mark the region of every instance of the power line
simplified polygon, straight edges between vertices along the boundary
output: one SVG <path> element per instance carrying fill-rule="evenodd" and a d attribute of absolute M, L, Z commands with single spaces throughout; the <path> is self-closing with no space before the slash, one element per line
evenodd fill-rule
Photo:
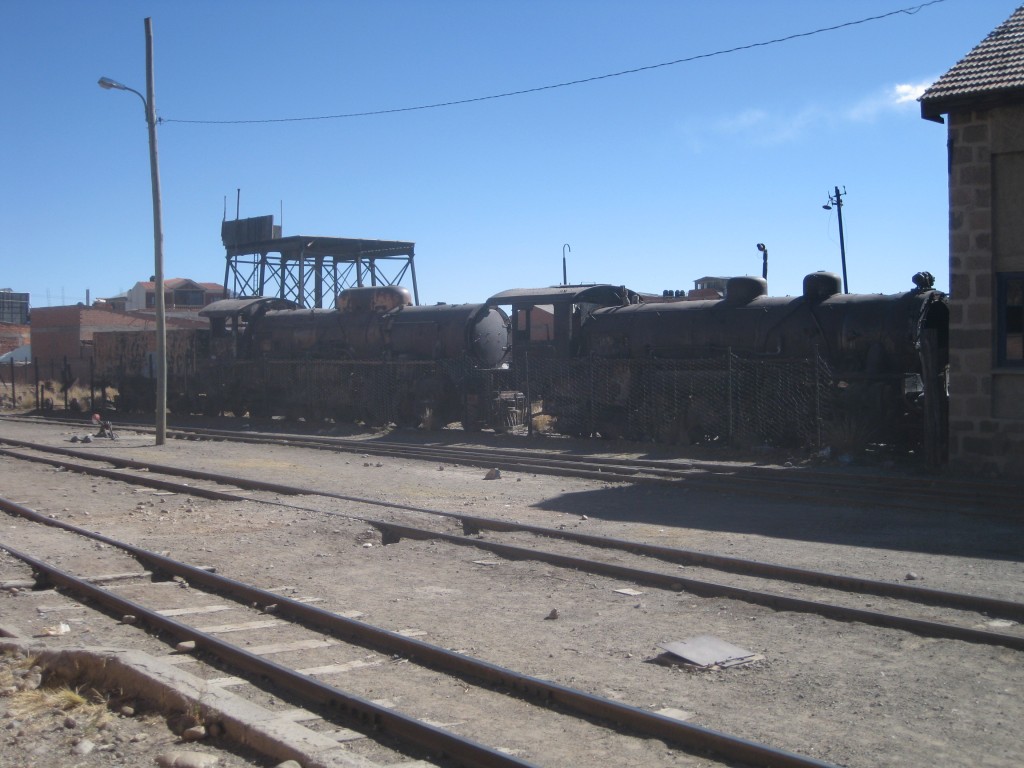
<path fill-rule="evenodd" d="M 882 14 L 773 39 L 691 56 L 670 61 L 569 81 L 496 94 L 415 106 L 330 115 L 283 118 L 224 120 L 210 120 L 159 118 L 160 123 L 207 124 L 258 124 L 314 121 L 376 116 L 417 111 L 462 105 L 541 92 L 589 83 L 653 70 L 782 43 L 884 19 L 901 14 L 912 15 L 927 7 L 941 3 L 947 0 L 930 0 L 915 6 L 895 10 Z"/>

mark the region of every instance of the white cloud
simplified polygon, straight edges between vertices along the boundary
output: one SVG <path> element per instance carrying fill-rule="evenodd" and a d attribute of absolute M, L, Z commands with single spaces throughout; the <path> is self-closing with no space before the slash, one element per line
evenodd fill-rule
<path fill-rule="evenodd" d="M 848 119 L 858 122 L 871 122 L 884 113 L 907 108 L 916 105 L 916 100 L 931 83 L 930 81 L 921 83 L 907 83 L 897 84 L 879 93 L 870 95 L 855 104 L 844 113 Z"/>
<path fill-rule="evenodd" d="M 748 109 L 738 114 L 717 120 L 714 124 L 716 132 L 732 134 L 744 133 L 756 129 L 766 123 L 771 118 L 766 111 L 759 109 Z"/>
<path fill-rule="evenodd" d="M 899 104 L 910 102 L 915 102 L 924 92 L 931 83 L 908 84 L 899 84 L 894 87 L 894 95 L 896 99 L 896 103 Z"/>
<path fill-rule="evenodd" d="M 900 83 L 867 95 L 847 108 L 810 105 L 798 109 L 773 112 L 759 108 L 749 108 L 702 125 L 695 122 L 688 122 L 680 131 L 692 152 L 699 153 L 711 136 L 728 136 L 746 140 L 759 145 L 775 145 L 798 141 L 813 131 L 831 128 L 842 122 L 871 123 L 886 115 L 913 109 L 917 104 L 917 99 L 933 81 L 929 80 L 921 83 Z"/>
<path fill-rule="evenodd" d="M 713 133 L 752 138 L 758 144 L 778 144 L 796 140 L 822 120 L 822 113 L 818 107 L 810 106 L 797 111 L 788 111 L 776 114 L 762 109 L 750 109 L 715 121 L 711 124 Z"/>

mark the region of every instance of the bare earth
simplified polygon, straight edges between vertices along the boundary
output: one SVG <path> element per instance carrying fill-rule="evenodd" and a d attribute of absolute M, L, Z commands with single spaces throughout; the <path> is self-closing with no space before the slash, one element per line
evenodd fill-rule
<path fill-rule="evenodd" d="M 385 547 L 361 517 L 439 526 L 422 515 L 315 496 L 283 499 L 302 508 L 202 500 L 153 492 L 0 456 L 0 495 L 40 511 L 272 590 L 287 585 L 320 598 L 330 611 L 359 610 L 364 620 L 390 630 L 421 630 L 429 642 L 646 709 L 676 708 L 692 714 L 691 722 L 844 766 L 1018 766 L 1024 749 L 1024 654 L 1002 648 L 943 640 L 631 584 L 527 561 L 507 561 L 473 547 L 405 540 Z M 123 431 L 119 440 L 69 446 L 69 438 L 89 431 L 0 421 L 0 435 L 318 488 L 378 500 L 505 519 L 891 581 L 914 574 L 924 586 L 1024 601 L 1024 525 L 1005 520 L 846 506 L 840 497 L 818 505 L 691 490 L 508 473 L 490 482 L 482 469 L 294 448 L 175 440 L 158 449 L 150 436 Z M 28 701 L 25 693 L 0 695 L 0 766 L 151 766 L 170 749 L 187 749 L 217 756 L 223 766 L 272 765 L 211 738 L 187 747 L 139 697 L 128 691 L 109 706 L 65 712 L 59 704 Z M 51 644 L 132 647 L 166 654 L 164 643 L 86 609 L 61 608 L 61 595 L 0 592 L 0 625 L 34 636 L 64 620 L 71 632 L 47 639 Z M 712 764 L 651 739 L 580 762 L 574 744 L 551 734 L 508 731 L 497 733 L 493 745 L 543 765 L 674 766 Z M 0 518 L 0 540 L 85 575 L 128 570 L 117 554 L 68 542 L 15 517 Z M 663 643 L 710 634 L 765 656 L 749 667 L 698 673 L 650 663 Z M 607 553 L 604 558 L 711 580 L 751 585 L 738 577 Z M 835 597 L 813 588 L 777 585 L 773 591 L 885 610 L 884 600 L 868 597 Z M 466 720 L 456 698 L 438 693 L 431 718 L 442 723 Z M 0 581 L 28 577 L 27 567 L 0 552 Z M 0 664 L 0 692 L 12 672 L 21 675 L 26 662 L 9 657 Z M 552 550 L 568 546 L 519 536 L 516 542 Z M 398 705 L 412 693 L 397 689 L 380 692 Z M 903 606 L 906 615 L 936 616 L 929 607 Z M 991 616 L 960 617 L 988 629 Z M 614 591 L 632 587 L 642 594 L 631 596 Z M 246 643 L 268 642 L 256 632 Z"/>

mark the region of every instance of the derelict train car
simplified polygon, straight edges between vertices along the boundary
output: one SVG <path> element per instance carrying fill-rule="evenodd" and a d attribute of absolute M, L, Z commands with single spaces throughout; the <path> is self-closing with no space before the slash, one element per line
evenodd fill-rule
<path fill-rule="evenodd" d="M 511 304 L 517 370 L 529 359 L 531 400 L 543 400 L 543 410 L 563 433 L 670 442 L 697 442 L 739 432 L 744 425 L 723 424 L 749 417 L 754 399 L 778 398 L 779 424 L 786 422 L 784 401 L 793 395 L 793 379 L 776 375 L 775 381 L 766 378 L 767 362 L 821 360 L 825 382 L 817 394 L 819 417 L 824 403 L 831 418 L 860 433 L 862 440 L 941 441 L 945 432 L 948 307 L 945 295 L 932 289 L 931 274 L 918 273 L 913 291 L 891 295 L 842 295 L 840 277 L 828 272 L 806 276 L 801 297 L 767 297 L 767 283 L 759 277 L 730 278 L 724 299 L 641 303 L 625 288 L 598 298 L 598 306 L 587 302 L 594 290 L 608 292 L 612 287 L 508 291 L 491 298 L 493 304 Z M 548 361 L 559 354 L 575 359 L 575 372 Z M 549 326 L 536 333 L 537 317 L 550 312 Z M 745 380 L 732 360 L 747 364 Z M 735 397 L 738 385 L 747 386 L 747 397 Z M 904 435 L 905 428 L 917 429 L 917 436 Z"/>
<path fill-rule="evenodd" d="M 800 297 L 769 297 L 761 278 L 731 278 L 722 300 L 641 301 L 640 295 L 613 284 L 506 290 L 482 304 L 412 306 L 407 290 L 393 286 L 349 289 L 340 293 L 334 310 L 302 309 L 278 298 L 227 299 L 201 310 L 211 327 L 194 333 L 184 372 L 172 361 L 167 399 L 173 410 L 274 416 L 436 428 L 460 421 L 465 429 L 502 428 L 524 423 L 528 407 L 556 432 L 663 442 L 698 442 L 719 439 L 780 443 L 791 440 L 822 443 L 821 435 L 784 433 L 797 422 L 794 395 L 812 387 L 814 400 L 801 415 L 804 424 L 846 424 L 872 441 L 887 440 L 895 430 L 923 429 L 924 445 L 940 446 L 945 434 L 948 307 L 945 295 L 932 289 L 930 275 L 918 273 L 913 291 L 890 295 L 843 295 L 836 274 L 808 274 Z M 119 370 L 128 370 L 124 351 L 138 344 L 113 348 Z M 120 390 L 125 402 L 140 400 L 126 379 Z M 764 409 L 774 407 L 769 430 Z M 808 369 L 814 381 L 803 382 Z"/>
<path fill-rule="evenodd" d="M 270 308 L 268 299 L 227 300 L 213 303 L 199 313 L 211 320 L 211 349 L 216 356 L 207 368 L 207 410 L 267 416 L 272 414 L 383 424 L 393 421 L 404 426 L 440 427 L 455 421 L 481 426 L 495 403 L 484 388 L 490 383 L 475 372 L 500 368 L 508 350 L 508 318 L 501 309 L 480 304 L 413 306 L 408 290 L 394 286 L 347 289 L 339 294 L 335 309 Z"/>

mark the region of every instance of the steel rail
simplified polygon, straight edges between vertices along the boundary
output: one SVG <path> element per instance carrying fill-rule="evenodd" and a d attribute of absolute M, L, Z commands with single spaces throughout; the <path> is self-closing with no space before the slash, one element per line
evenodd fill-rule
<path fill-rule="evenodd" d="M 953 484 L 931 476 L 920 481 L 937 487 L 929 488 L 920 484 L 908 486 L 908 479 L 824 472 L 816 470 L 811 477 L 795 469 L 772 469 L 764 467 L 743 467 L 690 459 L 680 461 L 585 455 L 578 457 L 548 454 L 541 456 L 524 449 L 492 448 L 485 449 L 395 442 L 371 443 L 365 440 L 295 434 L 280 436 L 265 433 L 257 434 L 208 428 L 178 429 L 180 435 L 203 435 L 230 440 L 241 439 L 246 442 L 285 442 L 290 445 L 306 447 L 326 446 L 371 454 L 405 457 L 420 455 L 436 460 L 438 456 L 454 462 L 480 453 L 487 454 L 478 462 L 478 466 L 490 466 L 496 458 L 509 462 L 511 466 L 540 462 L 545 466 L 575 469 L 592 466 L 603 480 L 609 474 L 632 478 L 641 472 L 666 479 L 703 479 L 698 475 L 703 472 L 715 479 L 725 478 L 731 481 L 766 483 L 785 485 L 820 486 L 825 479 L 831 489 L 837 485 L 863 492 L 867 483 L 871 492 L 910 494 L 926 500 L 940 499 L 976 503 L 978 494 L 984 494 L 1019 510 L 1019 497 L 1024 487 L 1013 484 L 997 484 L 959 479 Z"/>
<path fill-rule="evenodd" d="M 827 479 L 797 475 L 797 471 L 715 465 L 683 464 L 603 457 L 523 456 L 521 451 L 469 449 L 401 444 L 369 444 L 365 441 L 294 435 L 283 437 L 237 433 L 222 430 L 175 431 L 171 436 L 205 435 L 243 443 L 284 444 L 295 447 L 322 448 L 397 458 L 418 458 L 512 471 L 575 477 L 603 481 L 678 485 L 683 484 L 705 489 L 720 490 L 789 499 L 825 491 L 833 496 L 838 487 L 857 492 L 857 498 L 847 498 L 848 503 L 863 504 L 884 503 L 888 506 L 917 511 L 937 511 L 934 505 L 939 504 L 948 511 L 977 514 L 970 509 L 979 505 L 979 495 L 984 494 L 985 514 L 996 514 L 997 508 L 1016 518 L 1021 518 L 1020 487 L 995 488 L 982 485 L 944 484 L 937 488 L 907 487 L 904 482 L 861 476 L 854 478 L 830 473 Z"/>
<path fill-rule="evenodd" d="M 880 503 L 903 509 L 937 511 L 933 505 L 941 504 L 945 510 L 961 513 L 995 515 L 997 508 L 1018 519 L 1024 512 L 1019 502 L 1022 486 L 1014 484 L 985 482 L 958 478 L 955 484 L 936 478 L 924 478 L 929 487 L 908 484 L 906 479 L 815 471 L 812 477 L 791 469 L 781 470 L 758 467 L 740 467 L 699 460 L 678 461 L 597 456 L 576 457 L 531 455 L 522 449 L 495 448 L 483 450 L 472 448 L 402 443 L 371 443 L 365 440 L 293 434 L 281 435 L 246 433 L 230 430 L 191 427 L 175 429 L 167 435 L 181 440 L 196 436 L 256 444 L 275 444 L 361 453 L 398 458 L 419 458 L 501 469 L 609 481 L 641 483 L 677 484 L 681 482 L 703 488 L 788 498 L 826 489 L 834 493 L 837 487 L 856 491 L 860 499 L 847 499 L 852 503 Z M 974 510 L 982 501 L 985 508 L 984 513 Z M 146 424 L 133 427 L 146 432 Z M 64 420 L 60 423 L 82 423 Z"/>
<path fill-rule="evenodd" d="M 470 536 L 484 530 L 503 532 L 524 532 L 546 537 L 560 539 L 595 547 L 630 552 L 680 564 L 701 566 L 732 573 L 837 589 L 843 591 L 893 598 L 930 605 L 969 610 L 1024 622 L 1024 603 L 996 598 L 874 580 L 686 549 L 523 524 L 440 511 L 432 514 L 460 519 L 465 533 Z"/>
<path fill-rule="evenodd" d="M 858 622 L 885 628 L 899 629 L 923 636 L 1001 646 L 1024 651 L 1024 637 L 964 627 L 933 621 L 842 606 L 737 587 L 581 558 L 419 529 L 390 522 L 366 520 L 383 532 L 385 544 L 396 543 L 403 537 L 422 540 L 436 539 L 459 545 L 482 549 L 516 560 L 534 560 L 598 575 L 604 575 L 676 591 L 686 591 L 700 596 L 734 599 L 782 611 L 786 610 L 814 614 L 837 620 Z"/>
<path fill-rule="evenodd" d="M 451 512 L 265 481 L 245 479 L 221 474 L 106 456 L 58 447 L 40 447 L 30 443 L 0 437 L 0 443 L 8 443 L 92 461 L 100 461 L 170 475 L 175 475 L 248 489 L 269 491 L 287 495 L 316 495 L 391 509 L 420 513 L 461 521 L 465 535 L 473 535 L 483 530 L 502 532 L 524 532 L 546 537 L 570 541 L 598 548 L 614 549 L 652 557 L 677 564 L 696 565 L 738 574 L 780 580 L 978 612 L 1024 622 L 1024 603 L 1002 599 L 874 580 L 659 545 L 580 533 Z M 248 497 L 210 490 L 211 498 L 235 501 L 254 500 Z M 63 466 L 67 464 L 1 450 L 1 454 Z M 162 481 L 159 487 L 177 491 L 182 489 Z M 188 491 L 200 496 L 206 490 L 188 486 Z M 136 476 L 112 475 L 117 479 L 135 480 Z M 361 519 L 369 524 L 375 523 L 370 518 Z"/>
<path fill-rule="evenodd" d="M 197 648 L 250 674 L 266 680 L 292 694 L 346 716 L 355 729 L 370 735 L 375 731 L 381 731 L 424 750 L 457 760 L 460 764 L 482 768 L 534 768 L 535 764 L 511 756 L 466 738 L 448 732 L 340 689 L 267 659 L 250 653 L 241 648 L 195 628 L 160 614 L 138 603 L 120 596 L 25 553 L 1 541 L 0 548 L 29 565 L 35 572 L 43 575 L 50 584 L 64 588 L 89 599 L 120 616 L 130 614 L 153 629 L 165 632 L 176 638 L 194 641 Z"/>
<path fill-rule="evenodd" d="M 529 701 L 610 722 L 691 750 L 748 765 L 776 768 L 835 768 L 831 764 L 655 713 L 524 674 L 330 612 L 307 603 L 230 579 L 50 517 L 8 500 L 0 499 L 0 508 L 31 520 L 94 539 L 128 552 L 155 570 L 178 576 L 209 591 L 224 594 L 245 603 L 263 606 L 275 605 L 274 615 L 291 619 L 367 648 L 401 655 L 416 663 L 471 680 L 497 685 Z M 221 655 L 244 670 L 285 682 L 288 689 L 307 696 L 318 691 L 329 696 L 323 703 L 367 720 L 375 727 L 397 729 L 396 733 L 414 735 L 425 748 L 438 749 L 435 741 L 452 735 L 381 707 L 268 661 L 251 655 L 241 649 L 164 616 L 151 617 L 149 610 L 60 571 L 59 584 L 78 589 L 77 581 L 89 585 L 92 598 L 99 600 L 101 592 L 110 596 L 117 610 L 129 613 L 183 640 L 195 640 L 198 648 Z M 467 765 L 496 766 L 527 765 L 497 751 L 484 757 L 507 762 L 480 762 Z M 25 561 L 48 576 L 57 569 L 37 561 Z M 452 743 L 446 749 L 470 751 L 474 757 L 482 756 L 475 749 Z M 18 551 L 0 543 L 0 547 L 24 560 Z"/>
<path fill-rule="evenodd" d="M 76 469 L 92 475 L 125 482 L 161 490 L 172 491 L 178 493 L 183 491 L 182 484 L 150 477 L 144 477 L 137 475 L 132 475 L 116 470 L 110 470 L 98 467 L 83 467 L 79 464 Z M 250 499 L 245 496 L 192 486 L 184 486 L 188 493 L 214 500 L 237 501 Z M 0 454 L 11 457 L 43 464 L 60 468 L 67 468 L 68 462 L 41 456 L 31 456 L 0 448 Z M 103 461 L 116 464 L 107 457 Z"/>

